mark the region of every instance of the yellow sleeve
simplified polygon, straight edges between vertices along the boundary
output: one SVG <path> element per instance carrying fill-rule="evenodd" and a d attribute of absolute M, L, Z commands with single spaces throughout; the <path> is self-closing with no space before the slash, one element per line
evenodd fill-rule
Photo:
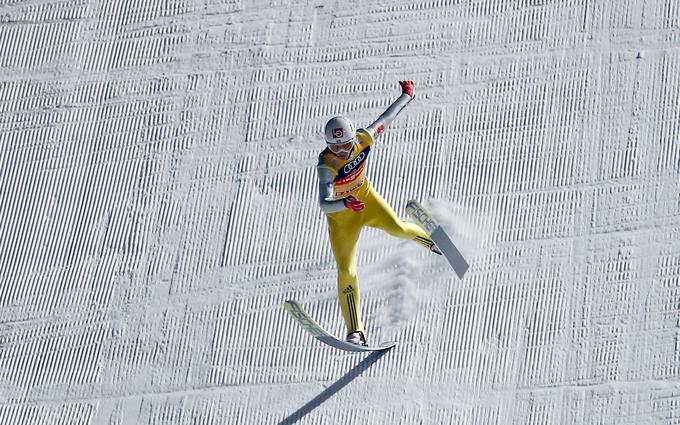
<path fill-rule="evenodd" d="M 374 139 L 370 132 L 362 128 L 361 128 L 357 130 L 357 132 L 356 136 L 358 144 L 360 145 L 360 149 L 364 149 L 363 148 L 368 146 L 372 146 L 374 142 Z"/>

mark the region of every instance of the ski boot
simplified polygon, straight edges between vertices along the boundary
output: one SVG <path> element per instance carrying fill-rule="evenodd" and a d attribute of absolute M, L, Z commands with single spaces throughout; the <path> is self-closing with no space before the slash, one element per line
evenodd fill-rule
<path fill-rule="evenodd" d="M 366 339 L 362 331 L 355 331 L 350 333 L 349 333 L 346 338 L 346 342 L 353 344 L 362 346 L 366 346 L 368 345 L 366 341 Z"/>

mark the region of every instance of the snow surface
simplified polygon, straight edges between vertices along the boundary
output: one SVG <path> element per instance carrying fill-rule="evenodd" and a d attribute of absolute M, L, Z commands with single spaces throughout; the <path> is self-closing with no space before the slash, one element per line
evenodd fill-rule
<path fill-rule="evenodd" d="M 0 424 L 399 424 L 679 424 L 680 415 L 680 2 L 673 0 L 470 0 L 353 2 L 189 0 L 3 0 L 0 7 Z M 316 155 L 322 147 L 321 130 L 328 117 L 342 113 L 367 126 L 398 94 L 398 79 L 417 80 L 417 97 L 380 140 L 367 171 L 375 186 L 404 218 L 406 200 L 416 197 L 431 209 L 472 263 L 461 282 L 443 260 L 413 244 L 370 229 L 362 235 L 359 258 L 365 321 L 372 341 L 397 339 L 401 344 L 383 356 L 341 353 L 309 338 L 286 314 L 281 303 L 293 297 L 336 335 L 344 331 L 335 290 L 335 269 L 322 214 L 316 204 Z"/>

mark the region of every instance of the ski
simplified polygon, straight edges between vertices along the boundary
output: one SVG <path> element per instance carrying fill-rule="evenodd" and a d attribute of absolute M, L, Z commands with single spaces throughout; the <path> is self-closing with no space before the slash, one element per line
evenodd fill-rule
<path fill-rule="evenodd" d="M 308 315 L 300 305 L 300 304 L 293 300 L 289 300 L 284 303 L 284 307 L 290 314 L 302 327 L 306 331 L 316 339 L 332 347 L 349 352 L 371 352 L 387 350 L 395 346 L 398 342 L 383 342 L 378 346 L 372 347 L 356 345 L 337 338 L 323 328 Z"/>
<path fill-rule="evenodd" d="M 468 263 L 443 229 L 425 209 L 416 200 L 410 200 L 407 204 L 406 210 L 409 215 L 414 218 L 419 225 L 426 231 L 439 248 L 460 279 L 462 279 L 469 267 Z"/>

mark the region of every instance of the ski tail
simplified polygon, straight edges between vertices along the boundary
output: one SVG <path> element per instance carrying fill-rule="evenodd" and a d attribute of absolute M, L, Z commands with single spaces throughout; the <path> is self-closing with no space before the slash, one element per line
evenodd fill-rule
<path fill-rule="evenodd" d="M 463 278 L 469 267 L 469 265 L 461 253 L 443 229 L 438 223 L 424 208 L 420 203 L 415 200 L 409 200 L 406 209 L 407 213 L 421 226 L 434 242 L 441 251 L 460 279 Z"/>

